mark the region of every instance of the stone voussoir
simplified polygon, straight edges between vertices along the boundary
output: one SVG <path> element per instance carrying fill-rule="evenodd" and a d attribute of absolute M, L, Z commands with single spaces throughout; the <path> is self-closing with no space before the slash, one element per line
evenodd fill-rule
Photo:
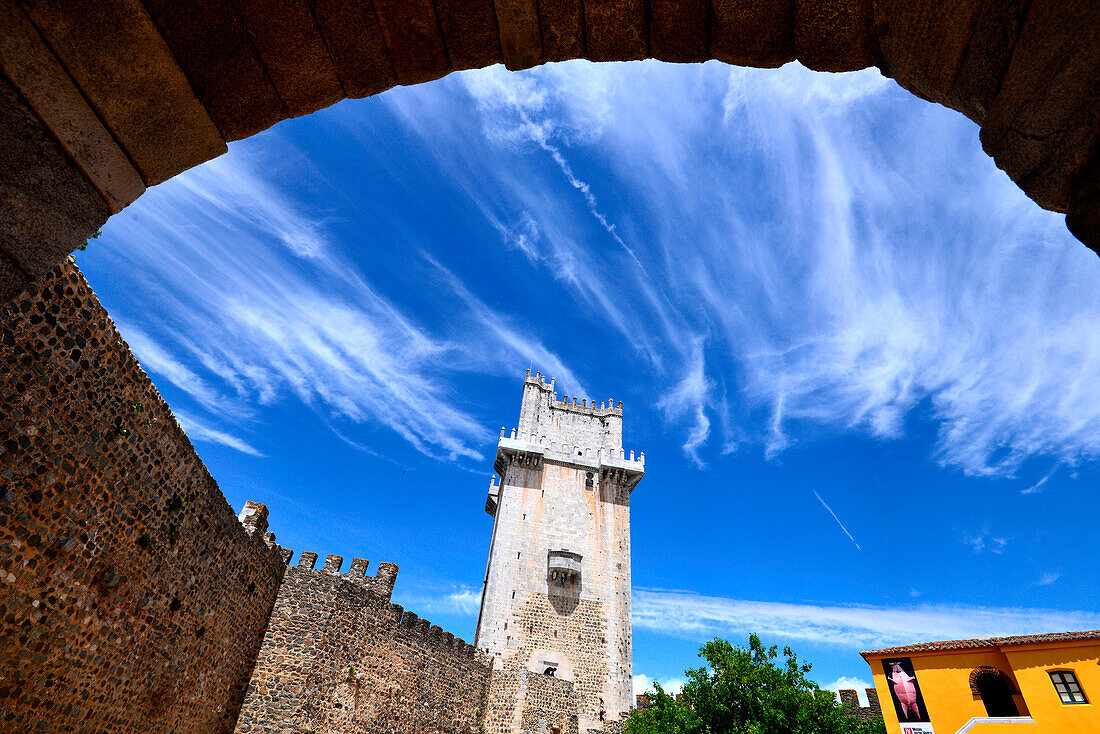
<path fill-rule="evenodd" d="M 242 139 L 265 129 L 288 117 L 284 106 L 243 23 L 229 0 L 188 0 L 185 4 L 174 0 L 144 0 L 146 6 L 200 100 L 227 141 Z"/>
<path fill-rule="evenodd" d="M 308 0 L 233 0 L 259 53 L 288 114 L 293 117 L 307 114 L 335 103 L 346 96 L 332 59 L 314 17 Z"/>
<path fill-rule="evenodd" d="M 69 0 L 65 2 L 39 2 L 23 5 L 34 23 L 140 173 L 146 186 L 154 185 L 225 152 L 226 145 L 213 121 L 194 93 L 192 87 L 144 6 L 137 0 Z"/>
<path fill-rule="evenodd" d="M 448 55 L 432 0 L 374 0 L 375 8 L 379 21 L 399 83 L 406 85 L 425 82 L 441 78 L 453 70 Z"/>
<path fill-rule="evenodd" d="M 984 149 L 1039 206 L 1056 211 L 1067 211 L 1074 183 L 1083 173 L 1100 136 L 1100 4 L 1092 0 L 1033 0 L 997 95 L 980 133 Z"/>
<path fill-rule="evenodd" d="M 710 51 L 713 57 L 726 63 L 763 68 L 778 67 L 795 59 L 794 28 L 794 0 L 712 0 L 712 11 L 710 37 Z"/>
<path fill-rule="evenodd" d="M 109 204 L 112 213 L 120 211 L 144 192 L 145 186 L 138 172 L 93 110 L 25 13 L 16 5 L 3 2 L 0 6 L 0 25 L 6 29 L 0 36 L 0 66 L 72 159 Z"/>

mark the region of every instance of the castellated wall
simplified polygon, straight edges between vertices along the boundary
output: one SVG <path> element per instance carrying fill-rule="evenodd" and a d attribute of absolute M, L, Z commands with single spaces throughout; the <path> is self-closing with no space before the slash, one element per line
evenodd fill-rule
<path fill-rule="evenodd" d="M 65 262 L 0 310 L 0 732 L 162 732 L 208 734 L 231 730 L 286 563 L 263 529 L 263 511 L 254 516 L 250 533 L 243 529 L 210 474 L 75 266 Z"/>
<path fill-rule="evenodd" d="M 367 562 L 356 558 L 349 574 L 339 573 L 343 559 L 330 555 L 323 570 L 314 569 L 316 554 L 306 553 L 295 567 L 287 568 L 235 731 L 241 734 L 277 733 L 352 734 L 379 732 L 417 734 L 424 732 L 463 733 L 479 729 L 492 665 L 488 657 L 470 645 L 389 601 L 398 568 L 381 563 L 375 578 L 363 577 Z"/>

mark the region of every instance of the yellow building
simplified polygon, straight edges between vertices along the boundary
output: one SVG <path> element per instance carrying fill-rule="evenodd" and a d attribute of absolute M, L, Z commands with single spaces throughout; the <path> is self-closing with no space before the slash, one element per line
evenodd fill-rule
<path fill-rule="evenodd" d="M 1100 630 L 924 643 L 861 653 L 871 667 L 889 734 L 1047 734 L 1067 732 L 1100 733 Z"/>

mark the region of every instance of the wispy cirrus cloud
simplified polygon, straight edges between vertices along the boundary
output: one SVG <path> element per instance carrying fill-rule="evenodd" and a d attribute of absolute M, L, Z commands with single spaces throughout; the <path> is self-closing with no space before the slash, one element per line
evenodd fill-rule
<path fill-rule="evenodd" d="M 112 220 L 110 256 L 136 275 L 135 295 L 160 307 L 119 326 L 143 365 L 187 394 L 207 416 L 186 421 L 198 439 L 214 441 L 256 456 L 263 455 L 223 427 L 253 419 L 259 406 L 292 399 L 311 408 L 342 438 L 355 446 L 354 427 L 385 426 L 421 453 L 439 458 L 481 460 L 480 446 L 493 437 L 452 393 L 450 376 L 468 371 L 495 375 L 511 363 L 513 374 L 532 359 L 557 367 L 565 377 L 573 376 L 559 358 L 525 330 L 516 329 L 454 280 L 449 319 L 423 323 L 352 267 L 326 232 L 326 216 L 290 198 L 273 183 L 268 159 L 254 150 L 235 149 L 229 155 L 192 170 L 149 192 L 140 204 Z M 458 323 L 476 321 L 489 328 L 459 331 Z"/>
<path fill-rule="evenodd" d="M 962 542 L 973 549 L 975 553 L 989 552 L 998 555 L 1003 554 L 1009 542 L 1008 538 L 991 532 L 988 527 L 984 527 L 976 531 L 964 533 L 962 537 Z"/>
<path fill-rule="evenodd" d="M 1046 609 L 1006 608 L 957 605 L 935 605 L 887 606 L 765 602 L 707 596 L 690 592 L 635 588 L 632 600 L 634 630 L 701 640 L 714 636 L 743 636 L 753 631 L 765 638 L 776 638 L 868 649 L 926 641 L 1034 633 L 1038 630 L 1083 630 L 1100 628 L 1100 614 L 1089 611 L 1059 611 Z"/>
<path fill-rule="evenodd" d="M 903 435 L 914 414 L 937 425 L 936 459 L 971 475 L 1010 476 L 1030 457 L 1047 456 L 1069 465 L 1100 454 L 1100 395 L 1086 387 L 1100 378 L 1100 338 L 1090 326 L 1100 315 L 1100 263 L 1066 233 L 1058 216 L 1039 210 L 984 156 L 973 124 L 953 112 L 917 100 L 873 70 L 841 75 L 815 74 L 793 63 L 778 71 L 731 68 L 714 63 L 685 68 L 653 63 L 595 66 L 580 62 L 553 65 L 519 75 L 491 69 L 387 101 L 428 146 L 510 246 L 575 288 L 575 293 L 651 363 L 667 383 L 692 389 L 667 412 L 684 433 L 683 451 L 698 463 L 714 448 L 755 443 L 774 458 L 822 425 L 889 439 Z M 540 155 L 565 175 L 565 186 L 538 172 Z M 453 114 L 474 105 L 480 117 Z"/>
<path fill-rule="evenodd" d="M 175 409 L 174 414 L 181 427 L 190 439 L 201 441 L 205 441 L 219 444 L 249 455 L 262 458 L 264 454 L 247 442 L 236 436 L 221 430 L 214 428 L 184 412 Z"/>
<path fill-rule="evenodd" d="M 466 617 L 476 617 L 480 608 L 481 596 L 481 591 L 463 585 L 459 585 L 443 590 L 412 592 L 410 596 L 402 598 L 419 613 L 432 614 L 445 614 Z"/>

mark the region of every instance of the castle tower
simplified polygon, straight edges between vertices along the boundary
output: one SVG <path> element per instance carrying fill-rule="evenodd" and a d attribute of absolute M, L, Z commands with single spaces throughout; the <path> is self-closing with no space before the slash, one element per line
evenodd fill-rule
<path fill-rule="evenodd" d="M 605 724 L 625 716 L 632 704 L 630 533 L 629 494 L 644 474 L 644 457 L 622 449 L 622 404 L 564 398 L 559 402 L 553 384 L 527 372 L 518 428 L 501 432 L 494 467 L 500 482 L 491 482 L 486 507 L 494 522 L 475 644 L 493 656 L 494 664 L 484 730 L 496 734 L 519 734 L 525 732 L 571 734 L 604 729 Z"/>

